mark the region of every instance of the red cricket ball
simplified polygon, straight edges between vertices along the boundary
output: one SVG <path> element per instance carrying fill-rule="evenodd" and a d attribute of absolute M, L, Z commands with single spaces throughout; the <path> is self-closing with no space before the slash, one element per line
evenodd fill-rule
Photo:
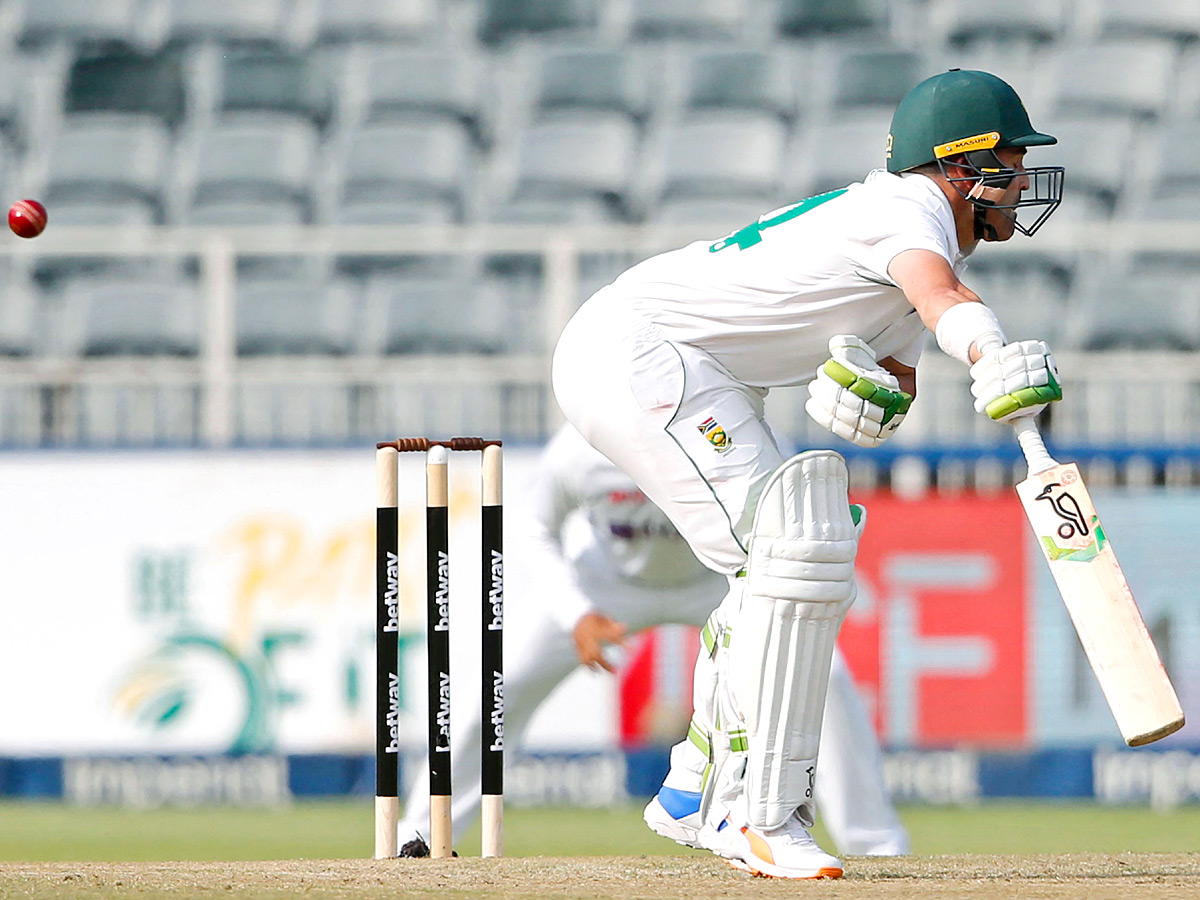
<path fill-rule="evenodd" d="M 23 238 L 33 238 L 41 234 L 47 225 L 48 219 L 46 208 L 40 202 L 30 199 L 25 199 L 15 202 L 10 208 L 8 214 L 8 223 L 11 230 L 17 235 Z"/>

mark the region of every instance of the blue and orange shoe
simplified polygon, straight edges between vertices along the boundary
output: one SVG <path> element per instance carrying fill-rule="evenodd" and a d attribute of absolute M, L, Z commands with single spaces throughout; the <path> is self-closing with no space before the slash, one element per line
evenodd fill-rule
<path fill-rule="evenodd" d="M 773 829 L 761 829 L 747 824 L 737 825 L 728 818 L 716 829 L 706 828 L 702 837 L 706 846 L 734 867 L 761 877 L 796 879 L 834 879 L 843 877 L 843 868 L 839 860 L 820 849 L 797 813 L 792 815 L 783 825 Z"/>

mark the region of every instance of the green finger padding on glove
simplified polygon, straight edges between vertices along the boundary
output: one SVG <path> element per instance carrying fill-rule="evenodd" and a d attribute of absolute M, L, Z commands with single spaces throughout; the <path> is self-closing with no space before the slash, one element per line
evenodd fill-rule
<path fill-rule="evenodd" d="M 1020 409 L 1062 400 L 1062 389 L 1053 372 L 1048 372 L 1049 381 L 1047 385 L 1028 387 L 1000 397 L 994 400 L 985 407 L 986 414 L 994 420 L 999 420 Z"/>
<path fill-rule="evenodd" d="M 825 362 L 823 369 L 833 380 L 859 397 L 883 409 L 884 413 L 881 424 L 887 424 L 894 416 L 906 414 L 914 399 L 912 395 L 902 390 L 894 391 L 874 383 L 857 375 L 836 360 L 830 359 Z"/>

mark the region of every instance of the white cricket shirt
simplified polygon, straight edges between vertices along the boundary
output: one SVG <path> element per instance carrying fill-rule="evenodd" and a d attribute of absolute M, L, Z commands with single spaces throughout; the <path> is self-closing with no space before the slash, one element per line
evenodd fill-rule
<path fill-rule="evenodd" d="M 916 366 L 926 332 L 916 312 L 886 270 L 894 257 L 905 250 L 924 249 L 939 254 L 959 273 L 963 268 L 953 215 L 948 201 L 934 181 L 920 174 L 895 175 L 876 169 L 861 183 L 765 214 L 756 222 L 720 240 L 699 242 L 648 259 L 627 270 L 613 282 L 612 289 L 631 300 L 634 308 L 657 324 L 666 338 L 696 346 L 709 353 L 743 384 L 766 388 L 807 383 L 828 357 L 828 339 L 837 334 L 854 334 L 866 341 L 880 359 L 890 356 L 905 364 Z"/>

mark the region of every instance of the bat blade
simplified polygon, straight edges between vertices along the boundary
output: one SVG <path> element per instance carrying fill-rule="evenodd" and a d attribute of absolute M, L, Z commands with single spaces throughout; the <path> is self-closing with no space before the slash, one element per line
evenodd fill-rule
<path fill-rule="evenodd" d="M 1130 747 L 1154 742 L 1178 730 L 1184 723 L 1184 713 L 1075 464 L 1056 465 L 1029 477 L 1016 486 L 1027 515 L 1094 672 L 1125 741 Z"/>

